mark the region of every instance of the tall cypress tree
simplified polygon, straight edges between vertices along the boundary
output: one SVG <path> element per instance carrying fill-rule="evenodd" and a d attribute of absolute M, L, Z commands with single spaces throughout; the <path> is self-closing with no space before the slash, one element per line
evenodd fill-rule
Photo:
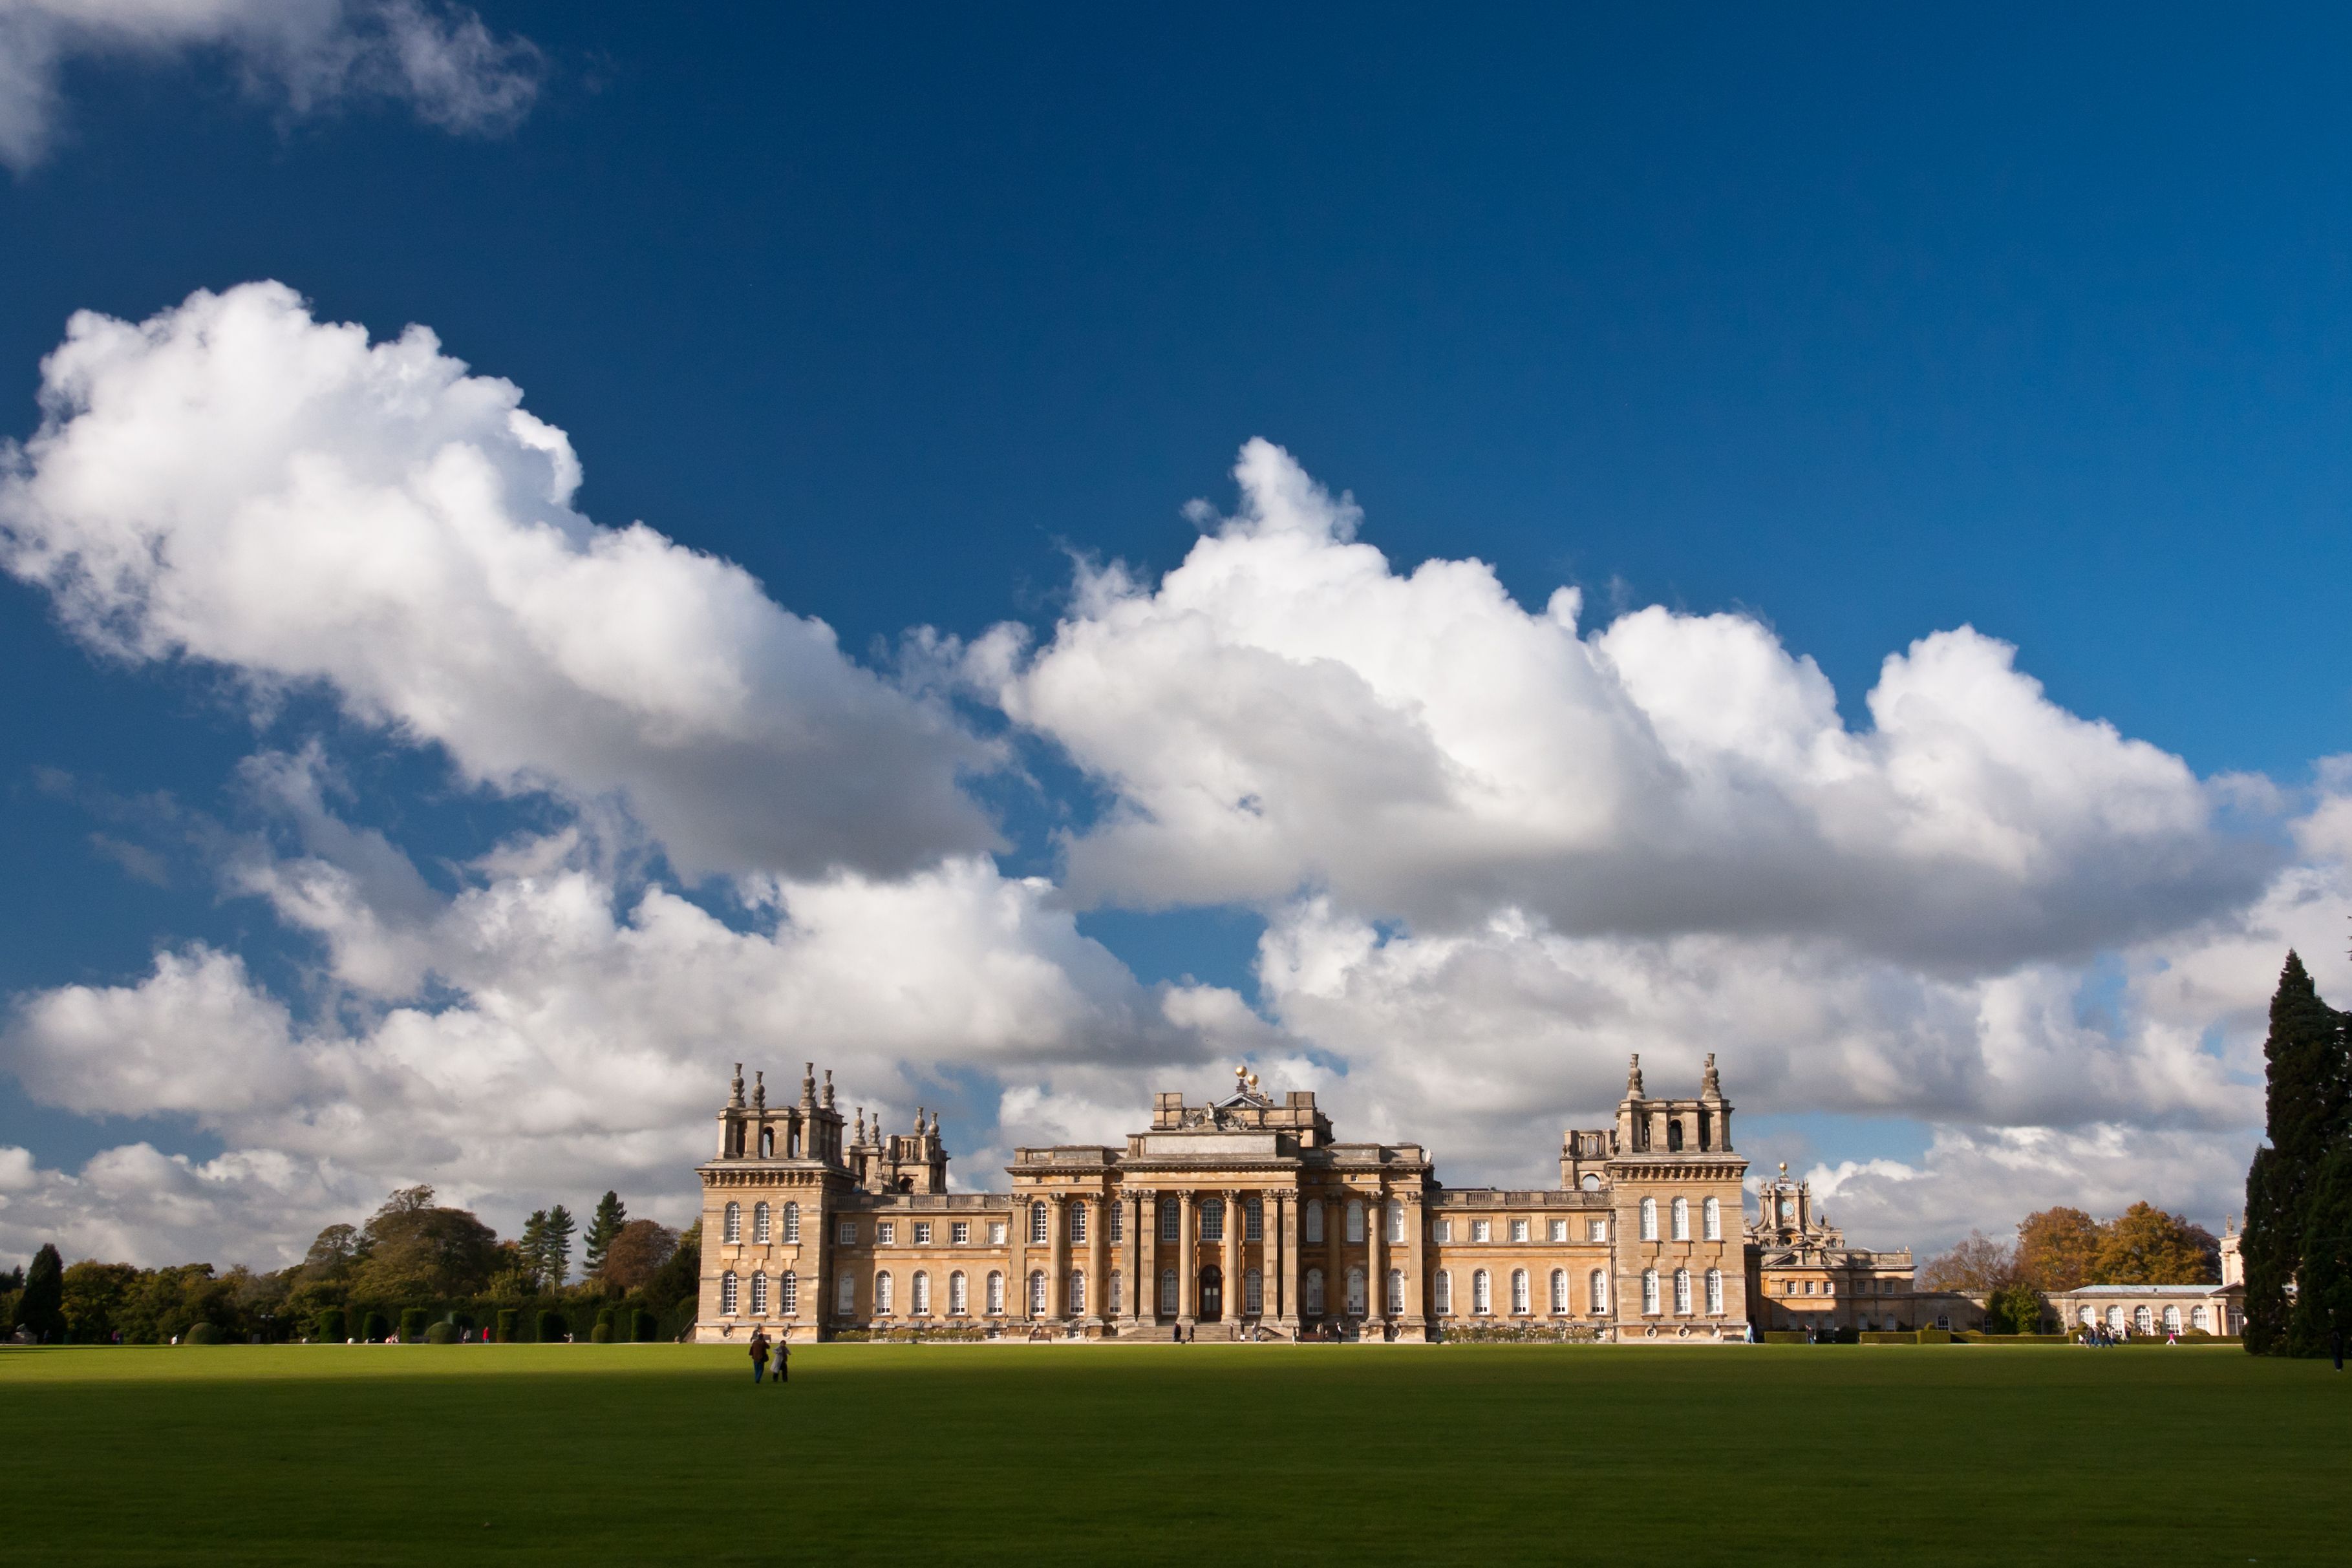
<path fill-rule="evenodd" d="M 592 1277 L 600 1274 L 609 1248 L 626 1222 L 625 1208 L 614 1191 L 608 1190 L 599 1201 L 587 1233 L 583 1261 L 583 1274 Z"/>
<path fill-rule="evenodd" d="M 2294 1343 L 2287 1291 L 2300 1266 L 2305 1214 L 2320 1164 L 2344 1136 L 2352 1077 L 2347 1071 L 2344 1018 L 2324 1003 L 2297 954 L 2289 952 L 2273 1002 L 2267 1042 L 2267 1148 L 2258 1150 L 2248 1178 L 2246 1227 L 2241 1245 L 2246 1275 L 2245 1347 L 2254 1354 L 2314 1354 L 2319 1347 Z"/>
<path fill-rule="evenodd" d="M 547 1212 L 541 1255 L 544 1260 L 543 1279 L 551 1286 L 562 1287 L 568 1276 L 572 1241 L 575 1229 L 574 1222 L 566 1207 L 558 1204 Z"/>
<path fill-rule="evenodd" d="M 28 1270 L 16 1313 L 18 1325 L 43 1343 L 60 1343 L 65 1326 L 62 1312 L 62 1259 L 54 1244 L 47 1243 L 39 1248 Z"/>

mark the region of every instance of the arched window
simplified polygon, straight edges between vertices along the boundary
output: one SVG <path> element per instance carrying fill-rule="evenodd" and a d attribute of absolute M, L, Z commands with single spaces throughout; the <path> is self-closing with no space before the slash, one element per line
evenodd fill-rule
<path fill-rule="evenodd" d="M 1164 1242 L 1177 1242 L 1181 1240 L 1181 1216 L 1179 1201 L 1171 1197 L 1161 1199 L 1160 1205 L 1160 1239 Z"/>
<path fill-rule="evenodd" d="M 1595 1314 L 1605 1313 L 1609 1309 L 1608 1280 L 1605 1270 L 1593 1270 L 1589 1276 L 1589 1312 Z"/>
<path fill-rule="evenodd" d="M 764 1200 L 754 1205 L 752 1223 L 752 1240 L 755 1245 L 769 1244 L 771 1238 L 771 1207 Z"/>
<path fill-rule="evenodd" d="M 1406 1240 L 1404 1207 L 1401 1200 L 1392 1198 L 1386 1203 L 1386 1215 L 1387 1240 L 1393 1244 L 1403 1244 Z"/>
<path fill-rule="evenodd" d="M 1666 1147 L 1669 1152 L 1680 1152 L 1684 1147 L 1684 1131 L 1680 1116 L 1670 1117 L 1667 1123 Z"/>
<path fill-rule="evenodd" d="M 2133 1314 L 2133 1327 L 2135 1333 L 2145 1334 L 2152 1333 L 2152 1320 L 2150 1311 L 2146 1305 L 2135 1307 Z"/>
<path fill-rule="evenodd" d="M 1673 1277 L 1675 1311 L 1677 1315 L 1689 1315 L 1692 1303 L 1689 1272 L 1687 1269 L 1676 1269 Z"/>
<path fill-rule="evenodd" d="M 1440 1270 L 1434 1277 L 1434 1304 L 1436 1312 L 1442 1316 L 1451 1315 L 1452 1309 L 1450 1271 Z"/>
<path fill-rule="evenodd" d="M 1323 1273 L 1319 1269 L 1310 1269 L 1307 1273 L 1303 1291 L 1303 1309 L 1307 1315 L 1321 1316 L 1325 1312 L 1325 1284 Z"/>
<path fill-rule="evenodd" d="M 1526 1315 L 1529 1310 L 1529 1288 L 1528 1273 L 1524 1269 L 1513 1270 L 1511 1280 L 1511 1310 L 1514 1315 Z"/>
<path fill-rule="evenodd" d="M 1391 1269 L 1387 1271 L 1384 1311 L 1391 1317 L 1400 1316 L 1404 1312 L 1404 1277 L 1402 1270 Z"/>
<path fill-rule="evenodd" d="M 1565 1270 L 1553 1270 L 1550 1278 L 1550 1312 L 1554 1314 L 1566 1314 L 1570 1310 L 1568 1278 Z"/>
<path fill-rule="evenodd" d="M 1486 1315 L 1491 1312 L 1490 1283 L 1487 1271 L 1482 1269 L 1474 1271 L 1472 1279 L 1472 1311 L 1475 1315 Z"/>
<path fill-rule="evenodd" d="M 803 1135 L 796 1126 L 788 1134 L 787 1145 L 789 1157 L 799 1158 L 803 1154 Z"/>
<path fill-rule="evenodd" d="M 836 1302 L 836 1312 L 844 1318 L 854 1318 L 856 1314 L 856 1280 L 845 1273 L 837 1278 Z"/>
<path fill-rule="evenodd" d="M 1216 1197 L 1202 1200 L 1199 1206 L 1200 1239 L 1206 1241 L 1223 1241 L 1223 1236 L 1224 1203 Z"/>
<path fill-rule="evenodd" d="M 1115 1315 L 1121 1313 L 1124 1309 L 1123 1273 L 1114 1269 L 1108 1275 L 1106 1309 L 1108 1313 Z"/>
<path fill-rule="evenodd" d="M 1689 1207 L 1686 1198 L 1678 1197 L 1672 1200 L 1671 1209 L 1672 1239 L 1677 1241 L 1686 1241 L 1690 1239 Z"/>
<path fill-rule="evenodd" d="M 1155 1315 L 1167 1316 L 1179 1315 L 1181 1310 L 1177 1270 L 1164 1268 L 1160 1272 L 1155 1311 Z"/>
<path fill-rule="evenodd" d="M 1346 1226 L 1345 1239 L 1350 1243 L 1360 1243 L 1365 1239 L 1365 1218 L 1364 1205 L 1360 1199 L 1349 1199 L 1346 1208 Z"/>
<path fill-rule="evenodd" d="M 720 1284 L 720 1311 L 722 1315 L 732 1316 L 738 1313 L 739 1291 L 738 1275 L 732 1270 L 727 1270 L 722 1275 Z"/>
<path fill-rule="evenodd" d="M 1718 1198 L 1709 1197 L 1704 1200 L 1702 1212 L 1703 1239 L 1710 1241 L 1722 1240 L 1721 1207 Z"/>
<path fill-rule="evenodd" d="M 795 1271 L 787 1270 L 781 1278 L 779 1295 L 779 1312 L 781 1316 L 790 1317 L 797 1315 L 797 1283 Z"/>
<path fill-rule="evenodd" d="M 1641 1199 L 1639 1211 L 1640 1224 L 1640 1239 L 1646 1241 L 1658 1240 L 1658 1228 L 1657 1207 L 1654 1198 L 1646 1197 Z"/>
<path fill-rule="evenodd" d="M 919 1270 L 913 1275 L 910 1291 L 910 1312 L 917 1316 L 928 1316 L 930 1311 L 929 1279 L 927 1271 Z"/>
<path fill-rule="evenodd" d="M 2121 1333 L 2124 1327 L 2124 1310 L 2119 1306 L 2111 1306 L 2107 1309 L 2106 1326 L 2111 1332 Z"/>
<path fill-rule="evenodd" d="M 726 1243 L 732 1244 L 740 1242 L 741 1220 L 740 1204 L 730 1200 L 725 1207 L 723 1220 L 723 1239 Z"/>
<path fill-rule="evenodd" d="M 1029 1313 L 1034 1318 L 1042 1318 L 1047 1314 L 1048 1301 L 1046 1276 L 1042 1270 L 1033 1270 L 1029 1278 Z"/>
<path fill-rule="evenodd" d="M 2080 1322 L 2084 1327 L 2095 1326 L 2097 1321 L 2095 1310 L 2087 1304 L 2082 1307 L 2080 1312 Z"/>
<path fill-rule="evenodd" d="M 877 1315 L 889 1315 L 894 1310 L 893 1278 L 888 1272 L 882 1272 L 876 1277 L 875 1287 L 875 1309 Z"/>
<path fill-rule="evenodd" d="M 1087 1238 L 1087 1205 L 1081 1200 L 1071 1204 L 1069 1207 L 1069 1239 L 1073 1244 L 1084 1243 Z"/>
<path fill-rule="evenodd" d="M 1031 1205 L 1029 1241 L 1033 1244 L 1046 1244 L 1050 1239 L 1049 1221 L 1047 1206 L 1042 1202 L 1035 1202 Z"/>
<path fill-rule="evenodd" d="M 763 1271 L 755 1271 L 751 1282 L 751 1316 L 764 1317 L 768 1310 L 768 1281 Z"/>
<path fill-rule="evenodd" d="M 1304 1205 L 1305 1239 L 1307 1243 L 1321 1244 L 1325 1239 L 1324 1206 L 1320 1199 L 1310 1199 Z"/>
<path fill-rule="evenodd" d="M 1246 1270 L 1244 1276 L 1243 1311 L 1244 1315 L 1255 1316 L 1262 1315 L 1264 1312 L 1263 1280 L 1261 1270 L 1254 1268 Z"/>
<path fill-rule="evenodd" d="M 1069 1315 L 1081 1315 L 1087 1311 L 1087 1279 L 1083 1270 L 1075 1270 L 1069 1275 L 1067 1288 Z"/>
<path fill-rule="evenodd" d="M 2209 1332 L 2210 1322 L 2207 1307 L 2200 1304 L 2191 1307 L 2189 1322 L 2192 1329 L 2197 1332 Z"/>
<path fill-rule="evenodd" d="M 1723 1298 L 1723 1273 L 1719 1268 L 1711 1268 L 1706 1270 L 1705 1279 L 1706 1295 L 1706 1311 L 1710 1315 L 1719 1315 L 1724 1312 Z"/>
<path fill-rule="evenodd" d="M 1582 1190 L 1589 1192 L 1597 1192 L 1601 1190 L 1602 1184 L 1599 1175 L 1588 1173 L 1581 1177 L 1580 1185 Z"/>
<path fill-rule="evenodd" d="M 800 1210 L 797 1202 L 787 1202 L 782 1207 L 782 1241 L 787 1244 L 797 1244 L 800 1239 Z"/>
<path fill-rule="evenodd" d="M 986 1280 L 985 1312 L 990 1315 L 999 1315 L 1004 1311 L 1003 1275 L 998 1271 L 990 1271 Z"/>
<path fill-rule="evenodd" d="M 1363 1268 L 1350 1266 L 1347 1277 L 1347 1310 L 1349 1314 L 1357 1316 L 1367 1315 L 1366 1279 Z"/>
<path fill-rule="evenodd" d="M 1654 1268 L 1643 1271 L 1642 1278 L 1642 1310 L 1645 1315 L 1656 1315 L 1659 1311 L 1659 1281 L 1657 1272 Z"/>

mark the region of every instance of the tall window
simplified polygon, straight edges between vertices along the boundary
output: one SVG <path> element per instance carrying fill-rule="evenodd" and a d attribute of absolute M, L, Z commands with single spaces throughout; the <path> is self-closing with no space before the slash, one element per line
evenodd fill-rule
<path fill-rule="evenodd" d="M 1601 1314 L 1607 1312 L 1609 1304 L 1608 1281 L 1606 1271 L 1600 1270 L 1593 1270 L 1589 1276 L 1588 1290 L 1589 1312 Z"/>
<path fill-rule="evenodd" d="M 1404 1312 L 1404 1277 L 1402 1270 L 1391 1269 L 1387 1271 L 1384 1311 L 1391 1317 L 1400 1316 Z"/>
<path fill-rule="evenodd" d="M 1067 1287 L 1069 1315 L 1081 1315 L 1087 1311 L 1087 1281 L 1085 1272 L 1081 1270 L 1074 1270 L 1069 1276 Z"/>
<path fill-rule="evenodd" d="M 837 1314 L 843 1317 L 854 1317 L 856 1313 L 856 1280 L 845 1273 L 837 1278 L 836 1308 Z"/>
<path fill-rule="evenodd" d="M 1677 1315 L 1688 1315 L 1691 1310 L 1690 1275 L 1688 1270 L 1677 1268 L 1675 1271 L 1673 1279 L 1675 1311 Z"/>
<path fill-rule="evenodd" d="M 781 1278 L 779 1310 L 780 1315 L 790 1317 L 797 1315 L 797 1283 L 795 1271 L 787 1270 Z"/>
<path fill-rule="evenodd" d="M 1568 1277 L 1564 1270 L 1553 1270 L 1550 1278 L 1550 1312 L 1554 1314 L 1566 1314 L 1570 1310 Z"/>
<path fill-rule="evenodd" d="M 720 1284 L 720 1311 L 722 1315 L 732 1316 L 738 1312 L 739 1285 L 738 1277 L 733 1270 L 727 1270 L 722 1275 Z"/>
<path fill-rule="evenodd" d="M 1346 1226 L 1345 1239 L 1350 1243 L 1360 1243 L 1365 1239 L 1365 1214 L 1363 1202 L 1359 1199 L 1349 1199 L 1346 1208 Z"/>
<path fill-rule="evenodd" d="M 1162 1198 L 1160 1204 L 1160 1240 L 1165 1242 L 1176 1242 L 1181 1240 L 1181 1214 L 1179 1201 L 1173 1198 Z"/>
<path fill-rule="evenodd" d="M 783 1205 L 782 1214 L 782 1241 L 787 1244 L 797 1244 L 800 1240 L 800 1210 L 797 1202 L 788 1202 Z"/>
<path fill-rule="evenodd" d="M 1659 1282 L 1657 1271 L 1654 1269 L 1643 1270 L 1642 1281 L 1642 1310 L 1644 1314 L 1654 1315 L 1659 1312 Z"/>
<path fill-rule="evenodd" d="M 1004 1283 L 1003 1274 L 999 1271 L 990 1271 L 986 1281 L 985 1312 L 992 1316 L 1001 1314 L 1004 1309 Z"/>
<path fill-rule="evenodd" d="M 761 1201 L 755 1205 L 753 1211 L 752 1230 L 752 1240 L 755 1245 L 765 1245 L 771 1241 L 771 1209 L 767 1202 Z"/>
<path fill-rule="evenodd" d="M 1472 1311 L 1475 1315 L 1486 1315 L 1491 1312 L 1491 1305 L 1489 1278 L 1487 1271 L 1482 1269 L 1474 1271 L 1472 1281 Z"/>
<path fill-rule="evenodd" d="M 1527 1271 L 1523 1269 L 1514 1269 L 1511 1277 L 1511 1312 L 1517 1315 L 1526 1315 L 1529 1311 L 1529 1283 Z"/>
<path fill-rule="evenodd" d="M 1264 1238 L 1264 1201 L 1258 1197 L 1251 1197 L 1244 1200 L 1244 1239 L 1249 1241 L 1262 1241 Z"/>
<path fill-rule="evenodd" d="M 1324 1205 L 1320 1199 L 1310 1199 L 1304 1205 L 1305 1239 L 1307 1243 L 1321 1244 L 1325 1239 L 1325 1226 Z"/>
<path fill-rule="evenodd" d="M 1048 1301 L 1046 1275 L 1041 1270 L 1033 1270 L 1029 1278 L 1029 1312 L 1032 1317 L 1042 1318 L 1047 1314 Z"/>
<path fill-rule="evenodd" d="M 755 1271 L 751 1283 L 751 1315 L 757 1317 L 762 1317 L 768 1314 L 768 1281 L 763 1271 Z"/>
<path fill-rule="evenodd" d="M 1121 1313 L 1124 1310 L 1123 1273 L 1115 1270 L 1108 1274 L 1108 1282 L 1107 1312 L 1114 1315 Z"/>
<path fill-rule="evenodd" d="M 1323 1273 L 1319 1269 L 1310 1269 L 1307 1273 L 1303 1289 L 1303 1310 L 1307 1315 L 1321 1316 L 1325 1312 L 1325 1284 Z"/>
<path fill-rule="evenodd" d="M 1386 1223 L 1387 1239 L 1390 1243 L 1401 1245 L 1406 1241 L 1404 1206 L 1400 1199 L 1391 1198 L 1386 1204 Z"/>
<path fill-rule="evenodd" d="M 737 1243 L 740 1241 L 741 1221 L 740 1203 L 730 1201 L 726 1206 L 723 1218 L 723 1239 L 726 1243 Z"/>
<path fill-rule="evenodd" d="M 2210 1322 L 2207 1307 L 2201 1304 L 2192 1306 L 2189 1322 L 2192 1329 L 2197 1332 L 2205 1332 L 2209 1330 Z"/>
<path fill-rule="evenodd" d="M 914 1316 L 926 1316 L 929 1314 L 931 1306 L 929 1276 L 927 1271 L 919 1270 L 913 1275 L 910 1292 L 910 1311 Z"/>
<path fill-rule="evenodd" d="M 949 1279 L 949 1313 L 952 1316 L 964 1316 L 969 1312 L 966 1276 L 960 1270 L 950 1272 Z"/>
<path fill-rule="evenodd" d="M 1244 1315 L 1255 1316 L 1261 1315 L 1264 1310 L 1262 1272 L 1256 1269 L 1250 1269 L 1244 1273 L 1243 1311 Z"/>
<path fill-rule="evenodd" d="M 1347 1276 L 1347 1310 L 1351 1314 L 1359 1316 L 1368 1315 L 1365 1271 L 1360 1267 L 1350 1267 Z"/>
<path fill-rule="evenodd" d="M 1125 1204 L 1115 1201 L 1106 1205 L 1106 1232 L 1108 1242 L 1117 1243 L 1123 1241 L 1123 1223 Z"/>
<path fill-rule="evenodd" d="M 1657 1205 L 1654 1198 L 1644 1197 L 1640 1203 L 1640 1239 L 1646 1241 L 1654 1241 L 1659 1239 L 1658 1229 Z"/>
<path fill-rule="evenodd" d="M 1223 1241 L 1223 1236 L 1224 1203 L 1220 1199 L 1207 1198 L 1199 1205 L 1200 1225 L 1200 1239 L 1204 1241 Z"/>
<path fill-rule="evenodd" d="M 772 1128 L 762 1128 L 760 1135 L 759 1145 L 761 1157 L 764 1158 L 772 1157 L 774 1146 L 774 1136 Z"/>
<path fill-rule="evenodd" d="M 1677 1197 L 1672 1200 L 1671 1213 L 1672 1228 L 1672 1239 L 1678 1241 L 1686 1241 L 1690 1239 L 1689 1218 L 1689 1207 L 1686 1198 Z"/>
<path fill-rule="evenodd" d="M 1720 1315 L 1723 1312 L 1723 1273 L 1719 1268 L 1709 1268 L 1705 1275 L 1706 1310 L 1709 1315 Z"/>
<path fill-rule="evenodd" d="M 888 1272 L 882 1272 L 876 1277 L 875 1289 L 875 1309 L 877 1315 L 888 1315 L 894 1311 L 894 1299 L 893 1278 Z"/>
<path fill-rule="evenodd" d="M 1450 1271 L 1441 1270 L 1435 1276 L 1433 1281 L 1435 1311 L 1440 1316 L 1451 1315 L 1453 1309 L 1451 1295 L 1451 1285 Z"/>
<path fill-rule="evenodd" d="M 1722 1239 L 1721 1207 L 1718 1198 L 1709 1197 L 1704 1200 L 1702 1211 L 1703 1239 L 1709 1241 L 1718 1241 Z"/>
<path fill-rule="evenodd" d="M 1087 1239 L 1087 1206 L 1084 1201 L 1071 1203 L 1069 1209 L 1069 1239 L 1073 1244 L 1084 1243 Z"/>
<path fill-rule="evenodd" d="M 1035 1202 L 1031 1205 L 1029 1241 L 1033 1244 L 1042 1245 L 1050 1241 L 1048 1206 L 1042 1202 Z"/>
<path fill-rule="evenodd" d="M 1160 1270 L 1155 1312 L 1160 1315 L 1175 1316 L 1181 1312 L 1177 1271 L 1172 1268 Z"/>
<path fill-rule="evenodd" d="M 2146 1305 L 2134 1308 L 2133 1320 L 2134 1332 L 2143 1334 L 2152 1333 L 2152 1322 L 2150 1311 Z"/>

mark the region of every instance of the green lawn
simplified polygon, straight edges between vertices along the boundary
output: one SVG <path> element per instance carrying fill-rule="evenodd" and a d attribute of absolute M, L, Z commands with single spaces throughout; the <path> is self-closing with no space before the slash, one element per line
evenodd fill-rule
<path fill-rule="evenodd" d="M 646 1345 L 0 1350 L 0 1541 L 11 1563 L 712 1563 L 1017 1564 L 1657 1563 L 2340 1563 L 2352 1557 L 2352 1380 L 2321 1364 L 2256 1361 L 2233 1349 L 1380 1347 L 824 1346 L 797 1353 L 790 1386 L 754 1388 L 736 1349 Z"/>

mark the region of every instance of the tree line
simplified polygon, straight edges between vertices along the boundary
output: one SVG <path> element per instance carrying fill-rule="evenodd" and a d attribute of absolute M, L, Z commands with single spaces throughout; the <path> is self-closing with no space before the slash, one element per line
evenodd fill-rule
<path fill-rule="evenodd" d="M 2352 1019 L 2324 1002 L 2301 959 L 2290 951 L 2273 996 L 2266 1040 L 2266 1143 L 2255 1152 L 2247 1177 L 2246 1222 L 2240 1247 L 2245 1270 L 2245 1345 L 2252 1354 L 2304 1356 L 2333 1354 L 2340 1368 L 2347 1331 L 2352 1331 Z"/>
<path fill-rule="evenodd" d="M 2218 1283 L 2220 1241 L 2206 1228 L 2141 1200 L 2113 1219 L 2100 1220 L 2076 1207 L 2056 1207 L 2030 1215 L 2019 1225 L 2015 1243 L 2007 1245 L 1978 1231 L 1920 1267 L 1920 1288 L 1984 1293 L 1989 1333 L 2040 1333 L 2050 1316 L 2046 1296 L 2088 1284 L 2153 1285 Z"/>
<path fill-rule="evenodd" d="M 86 1259 L 67 1266 L 55 1244 L 44 1244 L 27 1268 L 0 1274 L 0 1334 L 54 1343 L 156 1343 L 191 1338 L 266 1342 L 384 1336 L 401 1325 L 440 1321 L 460 1331 L 509 1329 L 504 1337 L 592 1337 L 592 1322 L 628 1338 L 628 1326 L 654 1322 L 661 1337 L 673 1337 L 694 1314 L 698 1286 L 699 1224 L 684 1236 L 650 1219 L 631 1219 L 615 1192 L 604 1193 L 583 1238 L 580 1276 L 572 1278 L 572 1257 L 577 1226 L 563 1205 L 532 1213 L 517 1239 L 503 1239 L 469 1210 L 437 1203 L 431 1186 L 395 1190 L 366 1221 L 323 1228 L 299 1264 L 273 1272 L 194 1263 L 152 1269 Z"/>

